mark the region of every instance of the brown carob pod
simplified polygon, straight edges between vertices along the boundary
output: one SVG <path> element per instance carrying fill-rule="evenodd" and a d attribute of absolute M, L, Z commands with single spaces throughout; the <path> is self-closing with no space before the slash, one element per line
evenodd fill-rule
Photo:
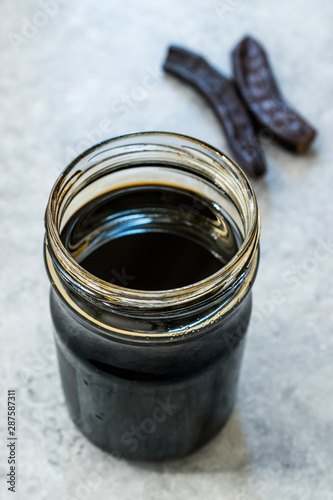
<path fill-rule="evenodd" d="M 215 69 L 202 57 L 194 53 L 179 47 L 171 46 L 164 66 L 165 71 L 176 75 L 192 85 L 203 94 L 212 107 L 221 123 L 236 161 L 250 176 L 257 177 L 263 174 L 266 170 L 264 158 L 255 134 L 250 115 L 238 94 L 234 83 L 225 77 Z"/>
<path fill-rule="evenodd" d="M 303 153 L 315 138 L 316 132 L 302 117 L 285 102 L 279 90 L 271 69 L 267 56 L 263 48 L 256 40 L 249 36 L 247 36 L 237 45 L 232 54 L 232 59 L 234 75 L 238 89 L 246 105 L 260 126 L 269 129 L 273 137 L 283 146 L 297 153 Z"/>

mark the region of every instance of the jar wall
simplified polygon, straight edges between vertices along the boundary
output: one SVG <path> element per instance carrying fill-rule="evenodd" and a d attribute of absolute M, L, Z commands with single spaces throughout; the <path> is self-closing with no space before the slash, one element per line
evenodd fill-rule
<path fill-rule="evenodd" d="M 193 338 L 170 340 L 166 343 L 152 344 L 145 346 L 125 344 L 103 336 L 106 332 L 101 332 L 97 335 L 92 324 L 84 320 L 79 321 L 76 315 L 52 289 L 51 294 L 51 307 L 61 378 L 67 404 L 73 419 L 82 432 L 99 447 L 124 458 L 135 460 L 158 460 L 183 456 L 203 445 L 223 427 L 233 409 L 247 325 L 251 314 L 251 293 L 226 316 L 216 324 L 205 329 Z"/>
<path fill-rule="evenodd" d="M 60 176 L 53 187 L 46 212 L 45 261 L 51 284 L 51 308 L 62 383 L 68 407 L 73 419 L 81 431 L 98 446 L 121 457 L 136 460 L 157 460 L 181 457 L 203 445 L 223 427 L 234 407 L 239 370 L 251 311 L 251 290 L 258 266 L 260 225 L 256 199 L 249 181 L 233 161 L 211 146 L 191 138 L 174 134 L 151 132 L 115 138 L 95 146 L 76 159 Z M 171 286 L 144 287 L 119 285 L 84 266 L 85 259 L 109 238 L 116 238 L 120 227 L 125 234 L 129 227 L 138 231 L 174 231 L 205 247 L 211 255 L 219 259 L 219 266 L 202 277 Z M 176 247 L 174 254 L 178 267 L 189 261 L 186 252 L 181 259 Z M 162 258 L 154 272 L 157 276 L 167 260 Z M 206 262 L 198 258 L 195 265 L 202 271 Z M 172 262 L 165 274 L 172 273 Z M 137 193 L 131 200 L 128 192 Z M 109 253 L 104 260 L 109 265 Z M 135 252 L 135 244 L 128 246 Z"/>

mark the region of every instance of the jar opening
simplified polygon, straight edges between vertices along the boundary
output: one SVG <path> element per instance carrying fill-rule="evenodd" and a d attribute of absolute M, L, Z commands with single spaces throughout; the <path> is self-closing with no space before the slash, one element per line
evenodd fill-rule
<path fill-rule="evenodd" d="M 97 145 L 81 155 L 59 177 L 52 190 L 46 212 L 47 247 L 51 256 L 47 261 L 62 281 L 69 282 L 83 293 L 104 302 L 121 303 L 126 300 L 127 305 L 152 308 L 189 302 L 212 293 L 225 290 L 245 274 L 257 250 L 259 235 L 259 222 L 256 199 L 248 179 L 234 162 L 221 152 L 202 142 L 185 136 L 161 132 L 147 132 L 114 138 Z M 165 282 L 172 283 L 171 287 L 161 289 L 150 286 L 137 288 L 126 279 L 133 274 L 122 265 L 114 266 L 115 278 L 104 279 L 86 264 L 93 252 L 100 252 L 110 235 L 118 245 L 122 237 L 132 237 L 132 242 L 140 238 L 135 235 L 161 232 L 162 226 L 174 235 L 198 242 L 204 247 L 209 248 L 211 256 L 215 256 L 222 266 L 211 266 L 212 271 L 207 276 L 193 273 L 200 278 L 192 282 L 168 281 L 170 272 L 165 270 Z M 121 192 L 126 197 L 131 189 L 136 189 L 135 197 L 146 210 L 138 212 L 119 202 Z M 100 216 L 104 214 L 97 225 L 89 224 L 89 213 L 92 222 L 91 206 L 98 204 Z M 113 216 L 105 216 L 106 207 L 111 207 L 107 196 L 113 196 L 114 206 L 122 206 L 122 211 L 115 211 Z M 179 204 L 179 191 L 190 193 L 193 201 L 183 207 Z M 156 207 L 142 204 L 150 186 L 150 194 L 158 198 Z M 73 221 L 76 217 L 78 232 L 73 236 Z M 168 195 L 175 203 L 167 203 Z M 95 224 L 97 211 L 93 214 Z"/>

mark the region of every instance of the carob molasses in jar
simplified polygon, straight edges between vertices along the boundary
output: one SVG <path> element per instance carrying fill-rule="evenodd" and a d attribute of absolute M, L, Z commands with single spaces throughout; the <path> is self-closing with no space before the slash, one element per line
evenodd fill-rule
<path fill-rule="evenodd" d="M 46 212 L 45 262 L 51 283 L 51 310 L 63 389 L 71 416 L 81 430 L 92 442 L 115 455 L 134 460 L 159 460 L 184 456 L 203 445 L 224 426 L 233 409 L 246 331 L 251 311 L 251 290 L 258 264 L 259 219 L 255 197 L 249 181 L 235 164 L 222 153 L 196 139 L 167 133 L 141 133 L 112 139 L 89 150 L 72 163 L 58 179 L 51 193 Z"/>

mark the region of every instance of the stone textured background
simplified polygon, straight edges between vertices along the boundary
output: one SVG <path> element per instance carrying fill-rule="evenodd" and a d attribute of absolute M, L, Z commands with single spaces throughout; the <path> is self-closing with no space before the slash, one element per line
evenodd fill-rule
<path fill-rule="evenodd" d="M 43 1 L 29 0 L 16 2 L 1 0 L 0 83 L 1 254 L 0 447 L 1 499 L 66 500 L 80 499 L 155 500 L 183 499 L 228 500 L 333 500 L 332 449 L 333 270 L 332 219 L 333 179 L 333 84 L 332 35 L 333 3 L 328 0 L 273 0 L 161 1 L 44 0 L 49 14 L 41 14 Z M 237 408 L 224 431 L 204 449 L 182 461 L 155 465 L 135 465 L 107 456 L 84 439 L 70 421 L 62 395 L 54 352 L 48 304 L 49 285 L 43 266 L 42 253 L 44 208 L 54 179 L 71 158 L 95 142 L 113 135 L 144 130 L 164 130 L 189 134 L 228 151 L 222 132 L 213 114 L 198 94 L 172 77 L 159 73 L 169 43 L 182 44 L 205 55 L 226 74 L 230 74 L 230 49 L 247 32 L 257 36 L 267 47 L 283 93 L 319 129 L 319 136 L 310 152 L 299 158 L 270 144 L 266 148 L 269 168 L 266 177 L 254 183 L 262 215 L 262 254 L 260 270 L 254 291 L 255 307 L 240 381 Z M 13 387 L 18 389 L 19 475 L 17 496 L 6 492 L 6 390 Z"/>

